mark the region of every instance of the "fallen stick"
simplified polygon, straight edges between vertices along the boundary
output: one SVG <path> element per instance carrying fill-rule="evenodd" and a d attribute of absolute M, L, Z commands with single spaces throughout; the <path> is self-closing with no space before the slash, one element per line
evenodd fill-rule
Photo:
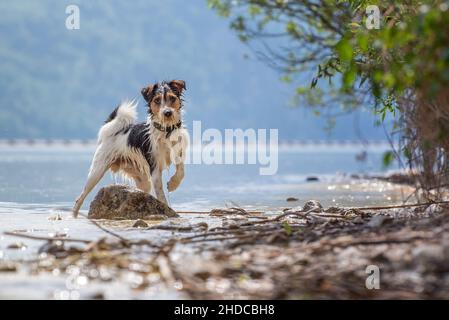
<path fill-rule="evenodd" d="M 98 228 L 103 231 L 117 238 L 123 242 L 124 244 L 129 245 L 130 241 L 127 239 L 123 237 L 118 234 L 113 232 L 102 226 L 100 224 L 93 220 L 88 218 L 87 216 L 81 213 L 79 215 L 84 217 Z"/>
<path fill-rule="evenodd" d="M 449 204 L 449 201 L 436 201 L 434 202 L 430 202 L 424 203 L 418 204 L 420 203 L 410 204 L 395 205 L 387 206 L 382 206 L 362 207 L 356 207 L 348 208 L 346 209 L 363 210 L 379 210 L 390 209 L 401 208 L 414 207 L 425 206 L 429 206 L 433 204 Z"/>
<path fill-rule="evenodd" d="M 33 235 L 16 232 L 10 232 L 6 231 L 2 233 L 5 235 L 19 237 L 35 240 L 54 241 L 76 242 L 81 243 L 90 243 L 94 240 L 77 239 L 75 238 L 55 237 L 49 237 Z"/>
<path fill-rule="evenodd" d="M 181 214 L 209 214 L 212 212 L 210 211 L 176 211 L 176 213 Z M 261 214 L 266 213 L 263 211 L 246 211 L 247 214 Z M 222 209 L 225 210 L 227 209 Z"/>
<path fill-rule="evenodd" d="M 279 230 L 283 226 L 273 226 L 275 227 L 266 228 L 261 230 L 245 228 L 245 229 L 240 228 L 234 229 L 228 229 L 223 231 L 213 232 L 207 232 L 182 238 L 180 241 L 185 242 L 192 239 L 209 237 L 212 236 L 216 236 L 234 234 L 238 234 L 245 235 L 245 232 L 251 232 L 255 234 L 262 232 Z"/>
<path fill-rule="evenodd" d="M 181 239 L 180 242 L 183 243 L 192 243 L 205 242 L 218 241 L 233 240 L 249 238 L 256 238 L 261 236 L 270 235 L 271 233 L 272 232 L 268 232 L 266 233 L 250 234 L 244 235 L 240 235 L 229 237 L 224 237 L 208 238 L 202 239 L 188 240 L 190 239 L 185 240 Z"/>
<path fill-rule="evenodd" d="M 361 245 L 364 246 L 376 245 L 387 244 L 395 244 L 408 243 L 413 241 L 422 240 L 430 240 L 435 237 L 423 235 L 416 235 L 402 238 L 395 238 L 373 239 L 367 238 L 363 239 L 347 241 L 341 241 L 337 240 L 331 241 L 324 241 L 318 242 L 318 246 L 322 249 L 326 246 L 337 247 L 349 247 Z"/>

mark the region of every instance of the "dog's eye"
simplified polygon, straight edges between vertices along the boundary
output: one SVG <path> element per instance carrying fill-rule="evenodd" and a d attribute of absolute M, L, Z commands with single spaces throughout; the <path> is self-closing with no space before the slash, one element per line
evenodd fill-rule
<path fill-rule="evenodd" d="M 160 104 L 161 103 L 161 99 L 159 98 L 157 98 L 153 101 L 157 104 Z"/>
<path fill-rule="evenodd" d="M 176 97 L 172 96 L 171 98 L 170 96 L 170 101 L 171 103 L 175 103 L 177 99 Z"/>

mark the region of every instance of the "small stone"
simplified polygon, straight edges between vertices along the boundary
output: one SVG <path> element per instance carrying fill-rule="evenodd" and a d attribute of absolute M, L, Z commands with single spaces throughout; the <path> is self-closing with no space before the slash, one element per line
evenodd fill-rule
<path fill-rule="evenodd" d="M 136 220 L 132 227 L 135 228 L 145 228 L 149 227 L 148 223 L 147 223 L 143 220 L 141 219 L 137 219 L 139 220 Z"/>
<path fill-rule="evenodd" d="M 100 292 L 99 292 L 92 294 L 90 297 L 90 299 L 97 300 L 104 300 L 105 298 L 105 297 L 104 293 Z"/>
<path fill-rule="evenodd" d="M 367 225 L 370 227 L 375 228 L 377 228 L 392 222 L 394 220 L 391 217 L 383 215 L 376 215 L 371 218 Z"/>
<path fill-rule="evenodd" d="M 358 224 L 363 224 L 365 222 L 363 218 L 359 216 L 358 216 L 351 220 L 353 222 L 351 223 Z"/>
<path fill-rule="evenodd" d="M 322 212 L 323 210 L 323 208 L 319 201 L 313 200 L 309 200 L 304 204 L 303 211 L 309 211 L 313 209 L 313 212 Z"/>
<path fill-rule="evenodd" d="M 285 200 L 288 202 L 295 202 L 299 200 L 298 198 L 293 197 L 289 197 Z"/>
<path fill-rule="evenodd" d="M 48 217 L 48 220 L 53 221 L 58 221 L 62 220 L 62 216 L 58 213 L 54 215 Z"/>
<path fill-rule="evenodd" d="M 310 176 L 306 178 L 307 183 L 308 182 L 312 182 L 319 181 L 319 178 L 315 176 Z"/>
<path fill-rule="evenodd" d="M 17 267 L 14 263 L 10 262 L 1 262 L 0 260 L 0 272 L 15 272 L 17 271 Z"/>
<path fill-rule="evenodd" d="M 133 220 L 139 219 L 150 220 L 155 216 L 179 217 L 177 213 L 165 204 L 159 201 L 149 194 L 128 186 L 120 185 L 105 186 L 99 191 L 90 205 L 88 218 L 93 219 Z"/>
<path fill-rule="evenodd" d="M 7 247 L 7 249 L 15 249 L 17 250 L 26 249 L 27 247 L 24 243 L 20 242 L 16 242 L 16 243 L 9 244 Z"/>
<path fill-rule="evenodd" d="M 200 222 L 198 223 L 197 223 L 194 227 L 204 230 L 208 230 L 209 226 L 206 222 Z"/>

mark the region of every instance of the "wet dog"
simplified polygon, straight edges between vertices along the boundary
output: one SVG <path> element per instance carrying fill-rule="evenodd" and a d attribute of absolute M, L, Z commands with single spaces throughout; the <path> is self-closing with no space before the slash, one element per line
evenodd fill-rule
<path fill-rule="evenodd" d="M 111 114 L 99 131 L 97 148 L 92 161 L 86 184 L 81 194 L 76 201 L 72 212 L 76 217 L 86 197 L 109 169 L 114 173 L 120 173 L 135 182 L 137 188 L 148 193 L 154 189 L 155 196 L 158 200 L 167 204 L 162 183 L 162 172 L 172 164 L 176 165 L 176 171 L 166 185 L 169 192 L 173 191 L 178 188 L 184 177 L 184 165 L 185 153 L 188 143 L 188 132 L 183 128 L 182 117 L 183 92 L 186 88 L 184 80 L 173 80 L 150 85 L 142 89 L 141 93 L 147 104 L 147 121 L 143 123 L 136 123 L 137 115 L 136 111 L 137 103 L 128 101 L 120 104 Z"/>

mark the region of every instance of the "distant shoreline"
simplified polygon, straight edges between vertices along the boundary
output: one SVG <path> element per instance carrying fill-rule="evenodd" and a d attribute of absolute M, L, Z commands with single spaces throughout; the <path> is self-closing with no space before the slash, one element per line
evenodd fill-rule
<path fill-rule="evenodd" d="M 349 151 L 354 150 L 374 150 L 378 151 L 383 150 L 390 150 L 391 147 L 388 141 L 380 140 L 357 141 L 349 140 L 281 140 L 279 143 L 279 149 L 282 150 L 321 150 L 326 151 L 345 150 Z M 88 149 L 95 148 L 97 141 L 93 139 L 9 139 L 0 139 L 0 149 L 20 149 L 26 147 L 28 150 L 31 146 L 33 149 L 50 148 L 59 148 Z"/>

